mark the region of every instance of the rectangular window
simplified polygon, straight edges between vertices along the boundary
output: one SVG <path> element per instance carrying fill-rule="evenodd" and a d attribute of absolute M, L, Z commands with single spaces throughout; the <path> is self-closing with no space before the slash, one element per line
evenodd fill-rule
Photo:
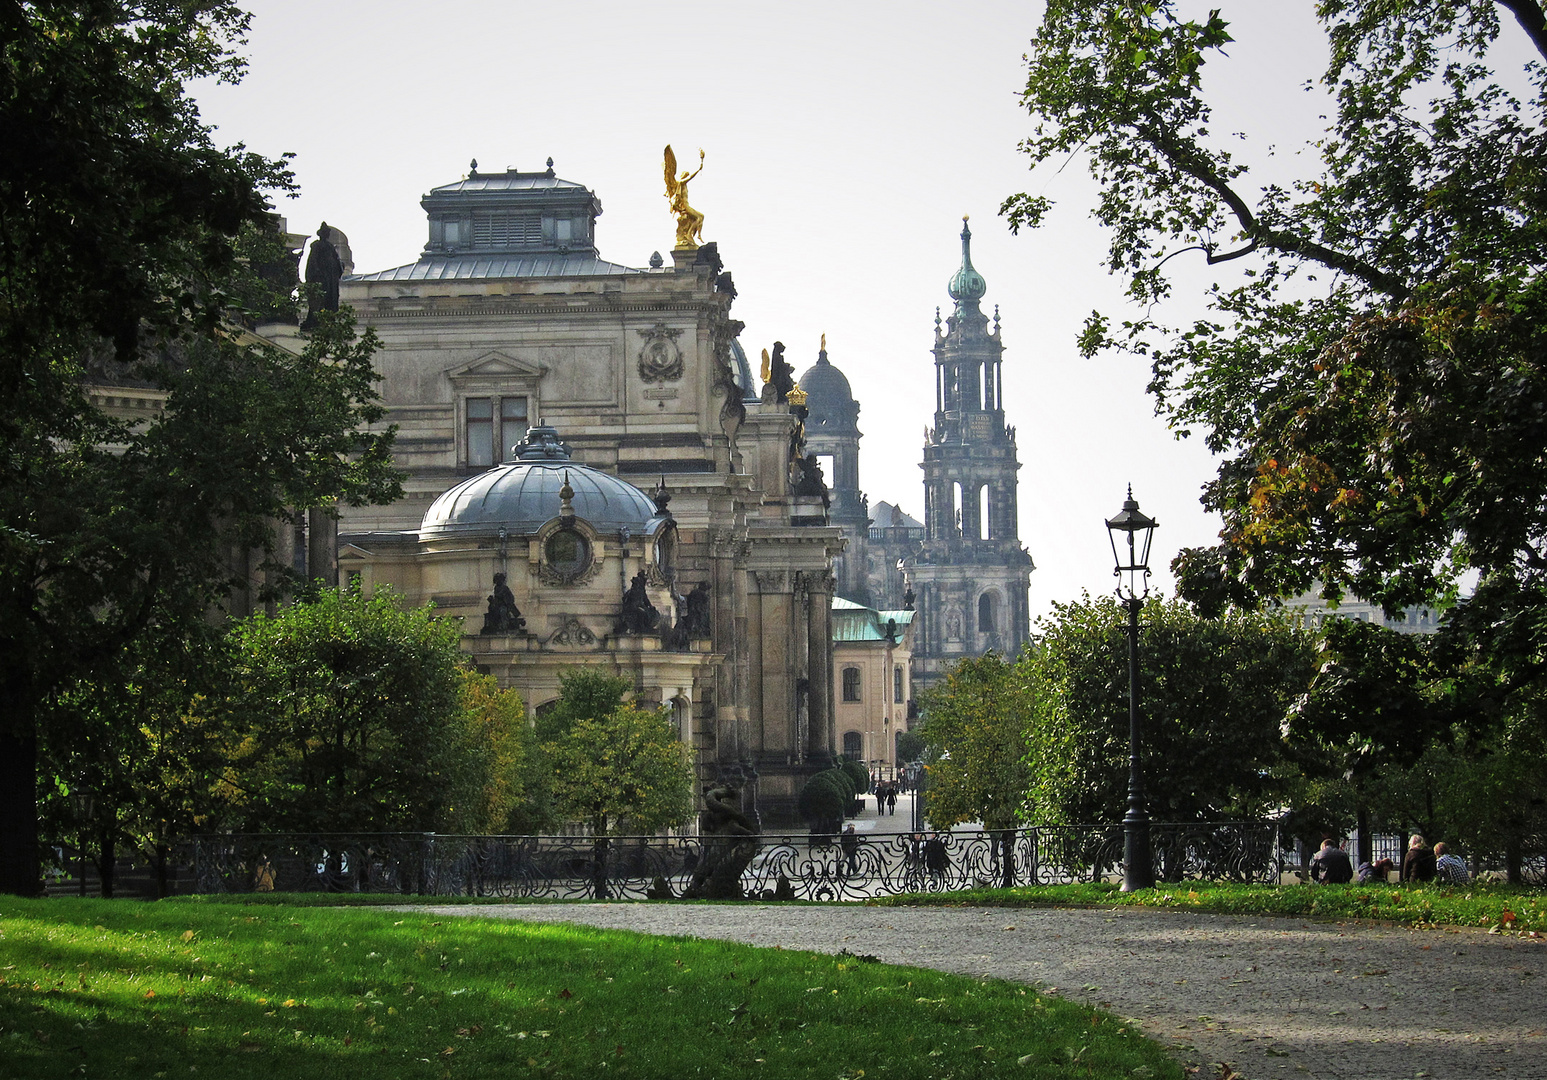
<path fill-rule="evenodd" d="M 527 397 L 502 397 L 500 408 L 502 461 L 514 460 L 515 456 L 513 449 L 524 438 L 528 425 L 528 406 Z"/>
<path fill-rule="evenodd" d="M 469 398 L 466 403 L 467 462 L 470 467 L 486 467 L 495 464 L 494 452 L 493 405 L 490 398 Z"/>
<path fill-rule="evenodd" d="M 893 703 L 900 702 L 904 699 L 904 671 L 901 665 L 894 666 L 893 679 Z"/>
<path fill-rule="evenodd" d="M 847 702 L 861 702 L 861 671 L 855 667 L 849 667 L 842 670 L 842 701 Z"/>

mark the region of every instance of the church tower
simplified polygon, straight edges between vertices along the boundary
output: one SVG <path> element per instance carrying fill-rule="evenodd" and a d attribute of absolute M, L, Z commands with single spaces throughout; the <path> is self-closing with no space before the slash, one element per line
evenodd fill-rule
<path fill-rule="evenodd" d="M 868 502 L 859 485 L 859 441 L 862 436 L 856 422 L 861 407 L 854 398 L 847 378 L 829 359 L 824 334 L 817 361 L 800 377 L 798 386 L 807 393 L 808 415 L 805 421 L 806 449 L 817 456 L 831 495 L 829 523 L 842 529 L 847 543 L 844 552 L 833 560 L 837 595 L 864 605 L 873 604 L 867 576 Z"/>
<path fill-rule="evenodd" d="M 905 564 L 905 572 L 917 596 L 918 618 L 913 654 L 915 682 L 922 688 L 939 679 L 952 663 L 992 650 L 1012 659 L 1029 639 L 1028 584 L 1033 562 L 1018 538 L 1017 489 L 1018 463 L 1014 429 L 1006 426 L 1002 402 L 1002 346 L 997 306 L 992 322 L 979 308 L 987 284 L 970 260 L 970 229 L 963 218 L 961 267 L 949 282 L 948 291 L 956 307 L 943 326 L 937 309 L 934 347 L 936 410 L 924 449 L 925 535 L 918 552 Z"/>

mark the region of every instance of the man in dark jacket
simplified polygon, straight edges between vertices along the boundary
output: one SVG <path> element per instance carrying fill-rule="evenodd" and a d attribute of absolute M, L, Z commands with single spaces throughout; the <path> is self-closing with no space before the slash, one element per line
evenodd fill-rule
<path fill-rule="evenodd" d="M 1328 838 L 1323 841 L 1321 848 L 1313 858 L 1310 871 L 1312 880 L 1318 883 L 1336 884 L 1347 883 L 1353 879 L 1354 873 L 1350 858 L 1335 839 Z"/>

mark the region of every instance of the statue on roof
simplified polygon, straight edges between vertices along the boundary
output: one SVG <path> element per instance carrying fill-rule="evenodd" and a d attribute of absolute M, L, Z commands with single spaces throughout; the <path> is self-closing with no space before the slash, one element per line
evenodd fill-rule
<path fill-rule="evenodd" d="M 487 599 L 488 606 L 481 635 L 506 635 L 520 632 L 525 629 L 525 620 L 517 608 L 512 590 L 508 587 L 506 574 L 502 572 L 494 575 L 494 591 Z"/>
<path fill-rule="evenodd" d="M 688 183 L 703 171 L 705 152 L 700 148 L 700 165 L 698 170 L 690 173 L 684 169 L 678 177 L 678 164 L 672 148 L 668 143 L 664 151 L 665 196 L 669 201 L 670 212 L 677 218 L 676 249 L 697 249 L 705 216 L 689 204 Z"/>
<path fill-rule="evenodd" d="M 344 273 L 343 264 L 338 251 L 331 239 L 333 230 L 323 221 L 318 231 L 316 240 L 311 244 L 305 271 L 305 282 L 313 288 L 308 289 L 308 313 L 300 328 L 308 331 L 316 325 L 318 313 L 322 311 L 337 311 L 340 304 L 339 282 Z"/>

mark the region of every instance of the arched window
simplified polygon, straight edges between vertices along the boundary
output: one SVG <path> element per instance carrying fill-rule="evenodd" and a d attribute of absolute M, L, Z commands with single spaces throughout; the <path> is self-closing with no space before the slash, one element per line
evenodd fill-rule
<path fill-rule="evenodd" d="M 978 604 L 978 631 L 991 633 L 995 630 L 994 601 L 992 594 L 986 593 L 980 596 Z"/>
<path fill-rule="evenodd" d="M 861 702 L 861 670 L 857 667 L 847 667 L 842 670 L 842 701 L 847 702 Z"/>
<path fill-rule="evenodd" d="M 854 730 L 844 732 L 843 739 L 843 754 L 851 760 L 861 760 L 863 755 L 863 737 L 861 732 Z"/>

